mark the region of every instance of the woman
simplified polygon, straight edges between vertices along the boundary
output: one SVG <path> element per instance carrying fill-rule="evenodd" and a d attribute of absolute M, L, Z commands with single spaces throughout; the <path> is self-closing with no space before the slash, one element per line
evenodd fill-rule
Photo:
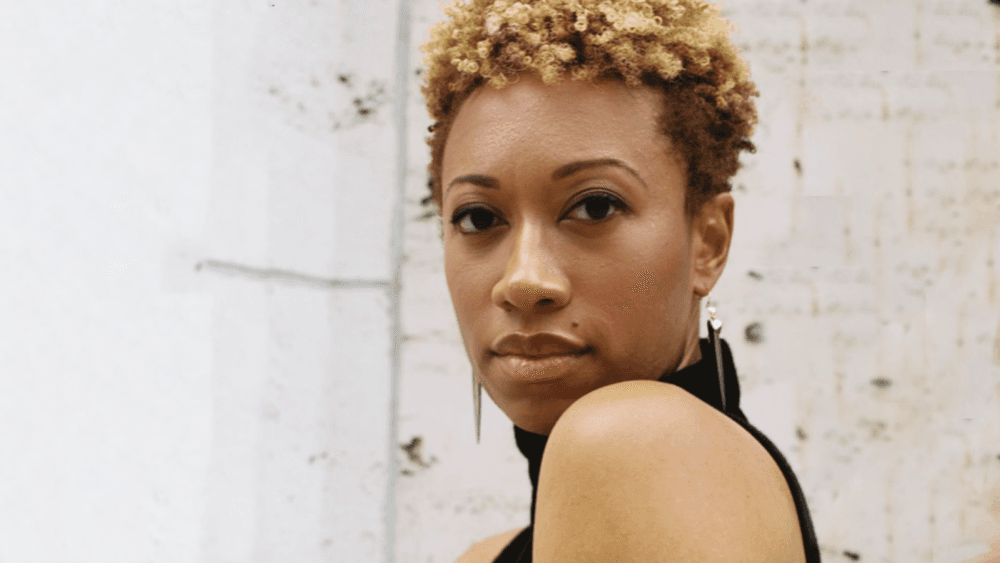
<path fill-rule="evenodd" d="M 514 424 L 518 447 L 527 458 L 534 491 L 530 526 L 478 542 L 459 561 L 583 562 L 628 561 L 820 561 L 806 502 L 789 467 L 773 445 L 748 423 L 739 408 L 739 388 L 727 345 L 699 339 L 700 307 L 726 266 L 735 210 L 729 183 L 755 124 L 754 87 L 715 9 L 698 0 L 541 0 L 529 2 L 475 0 L 451 7 L 425 47 L 428 57 L 424 93 L 433 120 L 430 197 L 443 219 L 446 278 L 473 373 L 474 397 L 482 387 Z"/>

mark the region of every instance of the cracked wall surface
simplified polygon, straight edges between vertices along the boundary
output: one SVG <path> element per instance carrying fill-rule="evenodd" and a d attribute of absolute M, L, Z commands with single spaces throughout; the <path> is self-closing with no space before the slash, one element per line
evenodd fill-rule
<path fill-rule="evenodd" d="M 438 221 L 418 203 L 426 195 L 427 119 L 420 94 L 420 43 L 441 13 L 434 0 L 265 0 L 184 2 L 10 4 L 0 25 L 0 253 L 4 266 L 0 307 L 0 561 L 452 562 L 474 541 L 527 523 L 531 488 L 508 419 L 487 399 L 483 405 L 482 445 L 474 445 L 470 371 L 444 283 Z M 741 378 L 744 411 L 787 455 L 803 484 L 826 561 L 961 562 L 983 552 L 1000 531 L 1000 9 L 981 0 L 756 0 L 725 6 L 761 93 L 757 147 L 734 182 L 737 230 L 727 270 L 714 294 Z"/>

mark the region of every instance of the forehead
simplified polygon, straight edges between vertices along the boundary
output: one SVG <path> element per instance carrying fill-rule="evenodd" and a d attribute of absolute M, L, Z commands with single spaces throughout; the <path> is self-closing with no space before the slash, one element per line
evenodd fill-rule
<path fill-rule="evenodd" d="M 547 85 L 535 77 L 521 76 L 517 83 L 498 89 L 488 86 L 477 89 L 462 105 L 451 129 L 442 160 L 443 179 L 447 182 L 450 176 L 472 172 L 485 172 L 484 167 L 499 172 L 508 167 L 522 167 L 527 164 L 543 164 L 555 167 L 569 160 L 603 157 L 616 157 L 641 165 L 646 161 L 664 159 L 650 158 L 651 154 L 661 157 L 670 145 L 657 126 L 663 103 L 662 93 L 650 87 L 632 88 L 613 80 L 594 83 L 567 80 Z"/>

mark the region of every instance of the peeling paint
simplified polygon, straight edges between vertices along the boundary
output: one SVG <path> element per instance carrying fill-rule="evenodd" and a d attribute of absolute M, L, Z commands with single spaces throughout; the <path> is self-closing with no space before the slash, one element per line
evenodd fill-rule
<path fill-rule="evenodd" d="M 744 336 L 746 341 L 753 344 L 758 344 L 764 341 L 763 326 L 760 322 L 754 322 L 747 325 L 744 330 Z"/>
<path fill-rule="evenodd" d="M 399 447 L 406 455 L 409 466 L 401 469 L 400 473 L 407 476 L 414 475 L 417 471 L 428 468 L 438 461 L 437 456 L 431 456 L 428 460 L 424 460 L 422 452 L 423 438 L 420 436 L 414 436 L 410 441 L 404 444 L 400 444 Z"/>
<path fill-rule="evenodd" d="M 892 380 L 888 378 L 883 377 L 879 377 L 872 380 L 871 383 L 874 386 L 880 389 L 884 389 L 890 387 L 892 384 Z"/>

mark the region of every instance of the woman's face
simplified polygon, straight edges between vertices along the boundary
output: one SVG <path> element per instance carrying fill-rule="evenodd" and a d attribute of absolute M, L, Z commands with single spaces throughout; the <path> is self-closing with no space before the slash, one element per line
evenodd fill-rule
<path fill-rule="evenodd" d="M 571 80 L 549 85 L 525 75 L 517 83 L 498 90 L 489 86 L 478 89 L 463 104 L 450 132 L 442 162 L 442 208 L 446 278 L 468 356 L 488 394 L 517 426 L 547 435 L 560 415 L 577 399 L 596 388 L 624 380 L 653 379 L 697 360 L 698 302 L 716 280 L 701 273 L 704 233 L 685 213 L 685 177 L 657 123 L 663 98 L 652 88 L 630 88 L 614 80 L 593 85 Z"/>

